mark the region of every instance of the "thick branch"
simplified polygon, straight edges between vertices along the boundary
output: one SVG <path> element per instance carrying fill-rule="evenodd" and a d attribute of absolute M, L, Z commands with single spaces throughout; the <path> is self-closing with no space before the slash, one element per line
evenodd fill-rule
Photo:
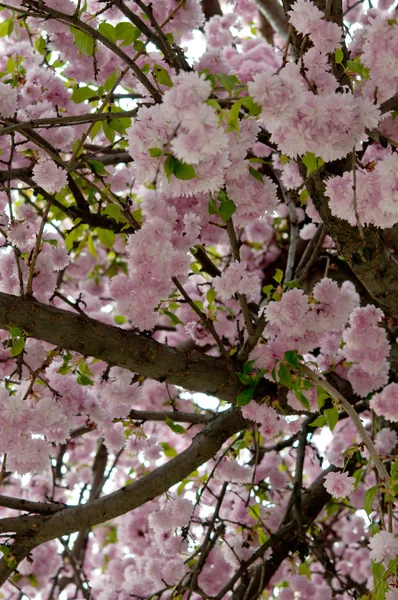
<path fill-rule="evenodd" d="M 40 303 L 35 300 L 0 293 L 0 328 L 7 329 L 11 326 L 16 326 L 25 331 L 34 338 L 93 357 L 100 359 L 111 365 L 122 367 L 154 379 L 179 385 L 187 389 L 212 395 L 234 403 L 237 395 L 243 388 L 235 372 L 239 369 L 237 364 L 222 358 L 216 358 L 204 355 L 196 351 L 190 352 L 167 346 L 145 337 L 87 317 Z M 276 385 L 264 380 L 256 389 L 256 397 L 276 396 L 277 390 Z"/>
<path fill-rule="evenodd" d="M 370 226 L 363 229 L 363 237 L 357 227 L 351 226 L 347 221 L 338 218 L 331 213 L 325 193 L 325 184 L 321 177 L 327 175 L 326 168 L 321 168 L 309 177 L 306 184 L 309 193 L 321 217 L 327 232 L 333 239 L 340 253 L 371 296 L 388 315 L 398 318 L 398 264 L 386 247 L 379 231 L 375 228 Z"/>
<path fill-rule="evenodd" d="M 202 0 L 202 9 L 206 19 L 207 20 L 216 15 L 223 15 L 222 10 L 220 5 L 219 0 Z"/>
<path fill-rule="evenodd" d="M 164 465 L 135 482 L 115 492 L 87 504 L 72 508 L 68 508 L 50 516 L 24 517 L 0 520 L 0 528 L 4 531 L 19 531 L 22 535 L 18 536 L 11 550 L 19 563 L 35 547 L 47 541 L 84 529 L 89 528 L 124 514 L 150 501 L 165 492 L 215 455 L 221 447 L 230 437 L 251 424 L 243 419 L 240 410 L 231 409 L 222 413 L 207 425 L 193 440 L 190 447 Z M 4 583 L 13 571 L 4 558 L 0 562 L 0 586 Z"/>
<path fill-rule="evenodd" d="M 281 38 L 284 41 L 286 41 L 288 36 L 288 24 L 284 12 L 282 5 L 276 0 L 254 0 L 254 1 L 262 15 L 264 16 Z"/>
<path fill-rule="evenodd" d="M 64 505 L 55 503 L 36 502 L 18 498 L 2 495 L 0 495 L 0 506 L 11 509 L 21 511 L 26 511 L 31 513 L 44 514 L 52 514 L 60 510 L 64 509 Z"/>
<path fill-rule="evenodd" d="M 47 129 L 57 127 L 69 126 L 77 124 L 91 123 L 106 120 L 108 121 L 123 118 L 128 118 L 135 117 L 138 109 L 134 109 L 129 111 L 122 111 L 111 113 L 89 113 L 81 115 L 77 115 L 32 119 L 25 121 L 16 121 L 11 124 L 0 128 L 0 136 L 6 135 L 16 131 L 20 131 L 38 128 L 43 128 Z"/>
<path fill-rule="evenodd" d="M 247 581 L 242 581 L 233 593 L 232 600 L 254 600 L 259 597 L 260 592 L 266 588 L 271 579 L 287 556 L 295 552 L 301 538 L 301 533 L 291 511 L 286 516 L 275 534 L 270 537 L 237 572 L 232 583 L 232 579 L 217 596 L 217 600 L 221 600 L 228 589 L 244 575 L 250 565 L 263 556 L 268 548 L 272 548 L 272 556 L 263 565 L 255 566 L 251 574 L 250 593 L 246 594 L 248 587 Z M 324 487 L 324 478 L 327 473 L 336 471 L 337 467 L 331 466 L 322 473 L 302 496 L 301 513 L 303 531 L 306 531 L 318 516 L 331 497 Z"/>
<path fill-rule="evenodd" d="M 137 78 L 153 97 L 156 102 L 161 102 L 161 96 L 158 91 L 147 77 L 130 57 L 118 46 L 88 24 L 81 20 L 76 16 L 69 15 L 54 9 L 42 3 L 30 0 L 29 4 L 32 11 L 32 15 L 39 18 L 49 16 L 56 20 L 72 26 L 87 34 L 94 39 L 99 41 L 116 55 L 131 68 Z"/>

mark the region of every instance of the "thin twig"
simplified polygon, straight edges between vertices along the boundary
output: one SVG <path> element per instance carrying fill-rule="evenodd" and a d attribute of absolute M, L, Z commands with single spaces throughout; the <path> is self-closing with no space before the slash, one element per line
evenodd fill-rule
<path fill-rule="evenodd" d="M 369 453 L 372 458 L 382 480 L 387 485 L 389 481 L 389 476 L 384 465 L 381 460 L 375 447 L 372 441 L 369 437 L 365 429 L 359 416 L 353 407 L 340 392 L 324 379 L 319 376 L 306 366 L 302 364 L 301 368 L 304 374 L 312 381 L 329 393 L 331 397 L 338 401 L 342 405 L 344 409 L 351 418 Z"/>
<path fill-rule="evenodd" d="M 228 353 L 225 348 L 223 343 L 214 326 L 212 321 L 206 316 L 204 312 L 200 310 L 187 293 L 184 288 L 176 277 L 172 277 L 172 280 L 183 297 L 190 306 L 199 317 L 203 323 L 215 340 L 219 348 L 222 355 L 227 358 L 229 357 Z"/>

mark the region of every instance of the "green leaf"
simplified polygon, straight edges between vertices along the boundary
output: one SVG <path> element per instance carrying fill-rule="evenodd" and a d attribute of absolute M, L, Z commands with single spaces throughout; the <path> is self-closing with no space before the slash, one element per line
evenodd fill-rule
<path fill-rule="evenodd" d="M 102 123 L 103 131 L 105 135 L 110 143 L 114 143 L 113 142 L 115 138 L 115 132 L 106 121 L 103 121 Z"/>
<path fill-rule="evenodd" d="M 224 190 L 220 190 L 217 197 L 220 202 L 219 214 L 223 222 L 226 223 L 232 216 L 236 210 L 236 206 L 234 202 L 229 198 L 227 194 Z"/>
<path fill-rule="evenodd" d="M 262 109 L 260 105 L 256 104 L 250 96 L 245 96 L 242 100 L 242 105 L 246 107 L 247 108 L 249 112 L 248 113 L 249 116 L 257 116 L 261 113 Z"/>
<path fill-rule="evenodd" d="M 206 299 L 209 304 L 212 304 L 214 301 L 217 295 L 215 290 L 212 286 L 207 292 L 206 295 Z"/>
<path fill-rule="evenodd" d="M 165 455 L 170 458 L 177 456 L 177 451 L 171 446 L 166 442 L 161 442 L 160 445 L 162 448 Z"/>
<path fill-rule="evenodd" d="M 339 47 L 337 47 L 335 51 L 335 60 L 336 64 L 342 64 L 344 58 L 344 54 L 341 48 Z"/>
<path fill-rule="evenodd" d="M 254 389 L 252 388 L 247 388 L 238 394 L 237 398 L 237 402 L 238 406 L 245 406 L 250 403 L 253 397 L 254 393 Z"/>
<path fill-rule="evenodd" d="M 173 84 L 169 74 L 167 70 L 163 67 L 157 64 L 155 64 L 153 71 L 154 76 L 158 83 L 167 87 L 173 87 Z"/>
<path fill-rule="evenodd" d="M 250 516 L 256 520 L 259 520 L 261 515 L 261 509 L 259 505 L 257 504 L 253 505 L 248 507 L 248 512 Z"/>
<path fill-rule="evenodd" d="M 254 178 L 262 183 L 264 183 L 263 180 L 264 175 L 261 173 L 256 169 L 251 166 L 249 166 L 249 172 Z"/>
<path fill-rule="evenodd" d="M 88 163 L 92 168 L 95 173 L 99 175 L 109 175 L 109 173 L 105 168 L 102 162 L 101 162 L 97 160 L 91 159 L 87 161 Z"/>
<path fill-rule="evenodd" d="M 246 362 L 245 363 L 242 368 L 242 372 L 245 374 L 249 374 L 252 370 L 255 363 L 255 360 L 250 360 Z"/>
<path fill-rule="evenodd" d="M 216 74 L 216 78 L 221 85 L 229 94 L 230 95 L 232 95 L 232 92 L 235 85 L 239 85 L 240 84 L 239 80 L 236 75 L 218 74 Z"/>
<path fill-rule="evenodd" d="M 80 52 L 86 56 L 90 57 L 93 56 L 94 50 L 94 39 L 89 35 L 84 32 L 77 29 L 73 27 L 69 27 L 74 37 L 74 43 Z"/>
<path fill-rule="evenodd" d="M 121 135 L 125 134 L 127 128 L 130 127 L 131 123 L 131 119 L 124 118 L 121 118 L 117 119 L 110 119 L 108 122 L 110 128 L 117 132 Z"/>
<path fill-rule="evenodd" d="M 112 231 L 106 229 L 98 228 L 97 227 L 97 231 L 98 237 L 103 245 L 110 249 L 112 249 L 115 242 L 116 236 L 116 234 Z"/>
<path fill-rule="evenodd" d="M 217 202 L 215 198 L 213 197 L 211 193 L 209 194 L 208 211 L 209 215 L 218 214 Z"/>
<path fill-rule="evenodd" d="M 97 121 L 99 122 L 94 123 L 90 133 L 90 139 L 93 140 L 94 140 L 101 130 L 102 126 L 102 122 L 101 121 Z"/>
<path fill-rule="evenodd" d="M 307 189 L 303 189 L 300 194 L 299 197 L 299 201 L 302 208 L 306 203 L 309 197 L 309 194 Z"/>
<path fill-rule="evenodd" d="M 120 315 L 115 315 L 114 318 L 115 323 L 119 325 L 121 325 L 127 322 L 127 320 L 124 316 Z"/>
<path fill-rule="evenodd" d="M 296 389 L 294 391 L 296 397 L 305 409 L 309 411 L 311 410 L 310 404 L 308 400 L 301 391 L 302 390 Z"/>
<path fill-rule="evenodd" d="M 13 345 L 11 348 L 9 353 L 11 357 L 15 357 L 22 353 L 25 347 L 25 343 L 26 339 L 25 337 L 20 337 Z"/>
<path fill-rule="evenodd" d="M 250 375 L 243 373 L 238 373 L 238 377 L 241 382 L 242 383 L 247 386 L 247 385 L 251 386 L 253 382 L 252 378 Z"/>
<path fill-rule="evenodd" d="M 385 569 L 382 563 L 380 563 L 372 562 L 372 573 L 374 580 L 375 584 L 379 582 L 383 577 L 385 570 Z"/>
<path fill-rule="evenodd" d="M 290 370 L 282 361 L 278 370 L 278 374 L 279 382 L 290 390 L 292 387 L 292 382 Z"/>
<path fill-rule="evenodd" d="M 77 376 L 77 383 L 80 385 L 85 386 L 89 385 L 92 386 L 94 385 L 94 381 L 93 381 L 87 376 L 80 372 L 81 371 L 76 370 Z"/>
<path fill-rule="evenodd" d="M 163 153 L 162 149 L 153 147 L 154 148 L 149 148 L 148 151 L 151 157 L 154 158 L 161 156 Z"/>
<path fill-rule="evenodd" d="M 175 314 L 168 310 L 164 309 L 163 312 L 163 313 L 169 317 L 173 326 L 175 326 L 179 324 L 183 324 L 183 323 Z"/>
<path fill-rule="evenodd" d="M 262 291 L 266 296 L 270 296 L 274 288 L 275 287 L 271 284 L 266 286 L 265 285 L 262 289 Z"/>
<path fill-rule="evenodd" d="M 322 415 L 318 417 L 315 420 L 309 424 L 309 426 L 314 427 L 323 427 L 326 423 L 326 418 Z"/>
<path fill-rule="evenodd" d="M 10 330 L 11 335 L 13 338 L 18 337 L 23 335 L 23 333 L 19 328 L 15 327 L 9 327 L 9 332 Z"/>
<path fill-rule="evenodd" d="M 367 490 L 364 497 L 364 509 L 369 517 L 373 509 L 373 502 L 378 490 L 378 485 L 375 485 Z"/>
<path fill-rule="evenodd" d="M 318 394 L 317 396 L 318 406 L 320 410 L 323 406 L 327 398 L 328 399 L 330 397 L 329 395 L 324 389 L 319 386 L 317 388 L 317 392 Z"/>
<path fill-rule="evenodd" d="M 321 158 L 317 158 L 314 153 L 308 152 L 302 157 L 302 162 L 303 162 L 307 169 L 307 177 L 314 171 L 321 167 L 324 163 L 323 159 Z"/>
<path fill-rule="evenodd" d="M 333 408 L 327 409 L 324 410 L 324 414 L 326 418 L 326 420 L 329 426 L 331 431 L 333 431 L 339 419 L 339 415 L 338 411 L 334 406 Z"/>
<path fill-rule="evenodd" d="M 282 283 L 284 273 L 283 272 L 281 269 L 277 269 L 276 272 L 276 273 L 273 277 L 273 278 L 277 283 L 281 284 L 281 281 Z"/>
<path fill-rule="evenodd" d="M 184 427 L 176 423 L 166 415 L 165 417 L 166 423 L 173 432 L 179 434 L 185 433 L 186 431 Z"/>
<path fill-rule="evenodd" d="M 133 47 L 136 52 L 145 52 L 146 48 L 144 41 L 138 40 L 133 43 Z M 144 67 L 142 68 L 144 71 L 145 66 L 144 64 Z M 121 46 L 125 45 L 127 44 L 121 44 Z M 148 73 L 150 69 L 148 67 Z"/>
<path fill-rule="evenodd" d="M 392 464 L 391 471 L 391 478 L 393 481 L 397 481 L 398 479 L 398 460 L 397 460 Z"/>
<path fill-rule="evenodd" d="M 116 25 L 115 29 L 116 39 L 118 41 L 122 41 L 121 47 L 133 44 L 139 38 L 141 34 L 140 30 L 131 24 L 132 23 L 122 21 Z"/>
<path fill-rule="evenodd" d="M 376 533 L 380 532 L 380 526 L 376 523 L 371 523 L 369 526 L 369 533 L 371 537 L 375 535 Z"/>
<path fill-rule="evenodd" d="M 372 592 L 372 597 L 371 595 L 372 600 L 385 600 L 386 598 L 386 594 L 389 588 L 387 582 L 383 580 L 379 582 Z"/>
<path fill-rule="evenodd" d="M 115 85 L 117 80 L 117 71 L 115 70 L 106 80 L 104 84 L 104 87 L 105 91 L 109 92 Z"/>
<path fill-rule="evenodd" d="M 111 24 L 106 22 L 102 22 L 98 27 L 98 32 L 113 43 L 116 43 L 117 40 L 117 36 L 115 28 Z"/>
<path fill-rule="evenodd" d="M 124 219 L 119 206 L 115 204 L 109 203 L 105 208 L 103 212 L 103 214 L 109 215 L 111 217 L 117 221 L 123 221 Z"/>
<path fill-rule="evenodd" d="M 229 131 L 236 131 L 239 137 L 240 128 L 239 130 L 239 115 L 242 104 L 242 99 L 238 99 L 234 104 L 230 110 L 224 110 L 225 121 L 229 128 Z"/>
<path fill-rule="evenodd" d="M 294 289 L 299 287 L 299 281 L 297 280 L 291 280 L 293 281 L 285 282 L 285 285 L 284 283 L 285 288 L 290 289 Z"/>
<path fill-rule="evenodd" d="M 195 178 L 196 174 L 195 170 L 192 165 L 182 162 L 178 160 L 175 160 L 174 168 L 173 173 L 176 178 L 182 180 L 189 180 Z"/>
<path fill-rule="evenodd" d="M 13 18 L 0 22 L 0 37 L 3 37 L 11 34 L 13 30 Z"/>
<path fill-rule="evenodd" d="M 35 43 L 35 47 L 38 52 L 42 55 L 44 55 L 46 51 L 46 42 L 44 38 L 43 37 L 39 37 L 36 41 Z"/>
<path fill-rule="evenodd" d="M 287 351 L 284 353 L 284 357 L 287 363 L 291 366 L 295 368 L 299 367 L 299 362 L 298 357 L 299 355 L 297 350 L 292 350 L 294 351 Z"/>
<path fill-rule="evenodd" d="M 87 247 L 90 253 L 97 259 L 98 259 L 98 255 L 95 247 L 94 242 L 92 235 L 89 234 L 88 236 L 87 243 Z"/>
<path fill-rule="evenodd" d="M 31 585 L 35 588 L 39 589 L 39 584 L 36 577 L 33 573 L 30 573 L 28 576 L 28 580 L 30 584 Z"/>
<path fill-rule="evenodd" d="M 96 92 L 87 86 L 79 88 L 75 88 L 71 97 L 73 101 L 77 104 L 80 104 L 86 100 L 95 96 Z"/>
<path fill-rule="evenodd" d="M 358 56 L 354 61 L 350 60 L 347 60 L 347 69 L 352 72 L 360 75 L 361 78 L 365 80 L 369 79 L 369 77 L 370 72 L 369 68 L 366 68 L 360 61 Z"/>
<path fill-rule="evenodd" d="M 168 156 L 164 164 L 164 170 L 166 174 L 169 184 L 170 182 L 171 176 L 173 173 L 176 160 L 172 155 Z"/>
<path fill-rule="evenodd" d="M 311 572 L 307 563 L 302 563 L 299 567 L 299 573 L 304 576 L 308 578 L 306 579 L 310 579 L 311 577 Z"/>

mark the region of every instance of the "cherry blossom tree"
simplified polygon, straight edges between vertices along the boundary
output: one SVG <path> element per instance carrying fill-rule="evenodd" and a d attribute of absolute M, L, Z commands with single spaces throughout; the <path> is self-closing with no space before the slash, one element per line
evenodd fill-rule
<path fill-rule="evenodd" d="M 398 348 L 396 339 L 398 319 L 398 9 L 386 0 L 296 0 L 66 0 L 9 0 L 0 3 L 0 457 L 0 599 L 178 600 L 351 600 L 398 600 L 398 459 Z"/>

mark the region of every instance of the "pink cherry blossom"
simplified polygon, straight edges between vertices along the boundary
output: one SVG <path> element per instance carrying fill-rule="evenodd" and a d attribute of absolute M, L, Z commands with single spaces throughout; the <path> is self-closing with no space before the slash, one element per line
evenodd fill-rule
<path fill-rule="evenodd" d="M 349 476 L 347 472 L 334 472 L 332 471 L 325 476 L 325 481 L 324 485 L 326 489 L 332 496 L 337 498 L 342 497 L 346 497 L 350 495 L 354 488 L 355 479 Z"/>
<path fill-rule="evenodd" d="M 61 191 L 67 184 L 67 176 L 65 170 L 58 167 L 54 161 L 47 159 L 38 162 L 33 169 L 33 178 L 36 183 L 51 194 Z"/>
<path fill-rule="evenodd" d="M 12 118 L 17 110 L 17 89 L 13 88 L 9 85 L 2 82 L 0 82 L 0 116 L 7 118 Z"/>
<path fill-rule="evenodd" d="M 383 530 L 375 534 L 371 539 L 369 545 L 371 550 L 370 555 L 371 559 L 378 563 L 382 562 L 385 566 L 398 555 L 398 539 L 393 534 Z"/>

